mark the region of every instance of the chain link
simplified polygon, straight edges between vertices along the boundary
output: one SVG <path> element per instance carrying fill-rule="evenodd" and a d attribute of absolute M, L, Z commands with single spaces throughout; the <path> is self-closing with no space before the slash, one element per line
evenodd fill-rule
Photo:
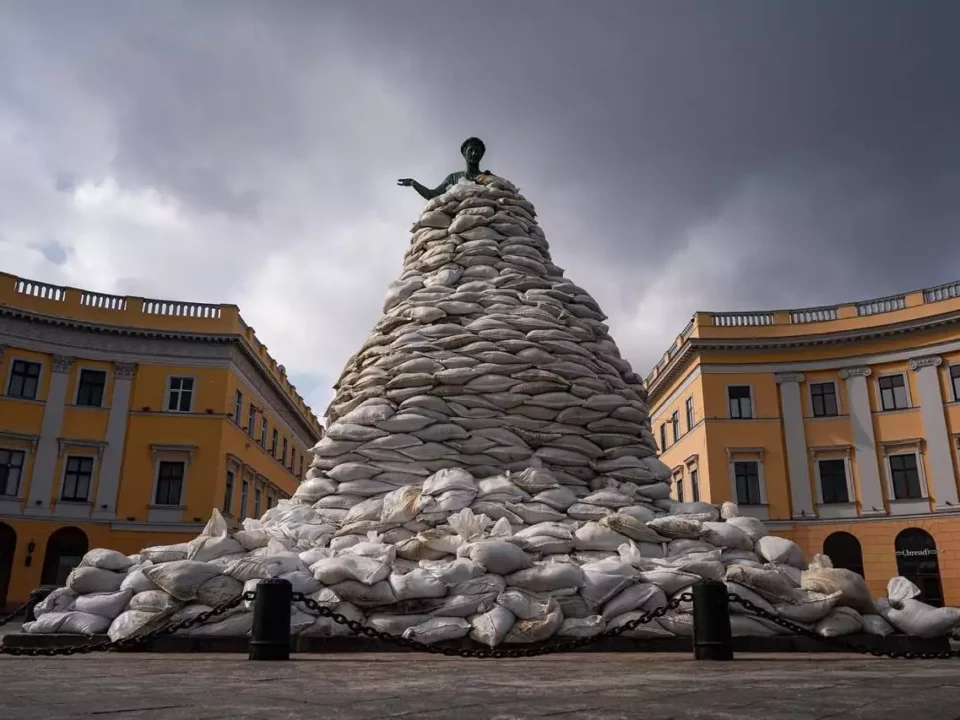
<path fill-rule="evenodd" d="M 25 613 L 32 602 L 29 600 L 10 613 L 4 616 L 0 616 L 0 628 L 13 620 L 18 616 Z"/>
<path fill-rule="evenodd" d="M 808 628 L 774 614 L 741 597 L 734 593 L 728 593 L 728 601 L 739 605 L 751 615 L 767 620 L 792 632 L 818 641 L 824 644 L 833 646 L 851 653 L 868 654 L 877 657 L 885 657 L 893 659 L 948 659 L 960 657 L 960 651 L 950 650 L 936 652 L 896 651 L 881 649 L 835 637 L 825 637 Z"/>
<path fill-rule="evenodd" d="M 66 656 L 116 650 L 129 650 L 143 645 L 156 638 L 167 635 L 205 623 L 212 618 L 220 616 L 238 606 L 242 601 L 254 599 L 255 592 L 246 592 L 212 609 L 185 620 L 115 641 L 103 641 L 86 644 L 54 648 L 38 648 L 0 647 L 0 655 L 39 657 Z"/>
<path fill-rule="evenodd" d="M 538 647 L 496 649 L 478 649 L 439 647 L 412 639 L 384 632 L 347 618 L 301 593 L 294 593 L 292 601 L 301 603 L 321 616 L 332 620 L 336 623 L 347 627 L 354 633 L 409 649 L 440 655 L 482 659 L 526 658 L 574 650 L 600 642 L 606 638 L 619 636 L 651 622 L 692 599 L 692 593 L 684 593 L 671 599 L 664 607 L 642 613 L 636 618 L 618 627 L 603 632 L 591 637 L 576 638 Z"/>

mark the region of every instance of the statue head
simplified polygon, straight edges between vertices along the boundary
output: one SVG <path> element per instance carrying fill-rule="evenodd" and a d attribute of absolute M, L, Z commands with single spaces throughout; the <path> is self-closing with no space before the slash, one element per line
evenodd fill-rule
<path fill-rule="evenodd" d="M 481 139 L 474 137 L 470 137 L 461 144 L 461 154 L 468 163 L 478 164 L 485 153 L 485 145 Z"/>

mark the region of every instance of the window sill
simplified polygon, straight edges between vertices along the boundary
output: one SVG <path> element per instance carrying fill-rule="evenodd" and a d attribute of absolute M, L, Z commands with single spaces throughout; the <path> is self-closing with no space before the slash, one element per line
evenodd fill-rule
<path fill-rule="evenodd" d="M 916 411 L 920 409 L 919 407 L 905 407 L 907 408 L 879 409 L 871 414 L 878 415 L 885 415 L 904 414 L 909 412 Z"/>
<path fill-rule="evenodd" d="M 152 504 L 148 506 L 147 522 L 160 523 L 180 523 L 186 506 L 179 505 L 156 505 Z"/>
<path fill-rule="evenodd" d="M 889 501 L 891 515 L 908 515 L 925 514 L 930 512 L 930 503 L 927 497 L 912 499 L 893 499 Z"/>
<path fill-rule="evenodd" d="M 764 504 L 755 505 L 741 504 L 738 503 L 738 508 L 740 509 L 741 515 L 765 521 L 769 519 L 769 510 L 768 505 Z"/>
<path fill-rule="evenodd" d="M 87 410 L 109 410 L 110 408 L 101 404 L 102 405 L 89 405 L 73 403 L 66 406 L 72 409 Z"/>
<path fill-rule="evenodd" d="M 833 420 L 845 418 L 849 418 L 849 414 L 837 414 L 835 415 L 822 415 L 818 416 L 814 415 L 804 416 L 804 420 L 813 420 L 817 421 L 822 420 Z"/>
<path fill-rule="evenodd" d="M 89 518 L 93 507 L 93 503 L 86 501 L 78 501 L 60 500 L 51 508 L 51 513 L 54 517 L 71 518 Z"/>
<path fill-rule="evenodd" d="M 848 502 L 844 503 L 820 503 L 816 506 L 818 519 L 830 519 L 853 518 L 858 517 L 857 507 L 856 503 Z"/>
<path fill-rule="evenodd" d="M 43 404 L 45 401 L 40 399 L 23 397 L 6 394 L 2 396 L 5 399 L 20 401 L 31 403 Z"/>

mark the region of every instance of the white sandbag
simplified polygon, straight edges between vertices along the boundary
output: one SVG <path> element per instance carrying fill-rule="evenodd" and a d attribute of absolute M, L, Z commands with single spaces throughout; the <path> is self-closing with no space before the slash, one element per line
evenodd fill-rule
<path fill-rule="evenodd" d="M 209 579 L 198 588 L 196 594 L 196 602 L 216 608 L 238 597 L 243 591 L 244 584 L 232 577 L 225 575 L 221 575 Z"/>
<path fill-rule="evenodd" d="M 421 488 L 417 486 L 404 486 L 386 494 L 383 499 L 380 520 L 385 523 L 396 523 L 401 524 L 409 521 L 416 517 L 421 511 L 423 504 L 421 500 Z"/>
<path fill-rule="evenodd" d="M 329 588 L 344 601 L 351 603 L 360 608 L 387 606 L 396 603 L 396 598 L 389 583 L 382 580 L 372 584 L 368 584 L 348 579 L 335 584 Z"/>
<path fill-rule="evenodd" d="M 519 588 L 508 588 L 499 594 L 496 600 L 496 604 L 507 609 L 515 616 L 520 619 L 529 619 L 541 617 L 547 613 L 550 598 L 523 590 Z"/>
<path fill-rule="evenodd" d="M 134 596 L 129 602 L 129 607 L 126 609 L 151 613 L 158 613 L 177 609 L 181 607 L 183 603 L 162 590 L 153 590 L 140 593 Z"/>
<path fill-rule="evenodd" d="M 774 624 L 761 618 L 737 614 L 730 617 L 731 627 L 731 633 L 732 637 L 745 637 L 768 636 L 781 634 L 780 629 Z"/>
<path fill-rule="evenodd" d="M 23 630 L 28 633 L 43 634 L 77 634 L 89 636 L 104 633 L 110 626 L 111 620 L 102 616 L 76 611 L 46 613 L 35 621 L 24 623 Z"/>
<path fill-rule="evenodd" d="M 300 562 L 304 567 L 309 568 L 316 562 L 321 559 L 332 557 L 334 557 L 334 552 L 328 548 L 314 548 L 302 552 L 298 555 Z"/>
<path fill-rule="evenodd" d="M 621 636 L 636 639 L 655 639 L 675 637 L 675 634 L 661 625 L 660 619 L 655 619 L 645 623 L 640 624 L 632 630 L 624 631 Z M 607 630 L 617 629 L 640 619 L 645 613 L 641 611 L 634 611 L 606 620 Z"/>
<path fill-rule="evenodd" d="M 834 609 L 841 596 L 840 592 L 829 594 L 813 592 L 801 592 L 794 603 L 779 603 L 774 606 L 777 614 L 786 619 L 794 622 L 808 624 L 816 623 L 829 615 Z"/>
<path fill-rule="evenodd" d="M 828 616 L 817 622 L 813 631 L 824 637 L 836 637 L 860 632 L 863 626 L 861 615 L 851 607 L 836 607 Z"/>
<path fill-rule="evenodd" d="M 662 543 L 667 541 L 668 539 L 648 527 L 646 523 L 630 515 L 620 513 L 616 513 L 599 519 L 599 524 L 612 530 L 636 542 L 655 543 Z"/>
<path fill-rule="evenodd" d="M 208 562 L 221 557 L 244 552 L 245 548 L 235 538 L 225 537 L 208 537 L 201 535 L 188 543 L 187 559 L 202 562 Z"/>
<path fill-rule="evenodd" d="M 466 551 L 466 557 L 484 568 L 489 572 L 505 576 L 510 574 L 533 566 L 533 561 L 527 554 L 513 544 L 503 541 L 481 541 L 460 548 L 458 555 Z"/>
<path fill-rule="evenodd" d="M 341 603 L 341 600 L 334 591 L 328 588 L 321 588 L 320 590 L 305 596 L 309 599 L 321 606 L 332 610 Z M 305 612 L 312 615 L 319 615 L 318 611 L 310 607 L 303 603 L 297 603 L 298 607 Z M 244 593 L 249 590 L 249 583 L 244 585 Z M 250 581 L 253 582 L 261 582 L 259 581 Z"/>
<path fill-rule="evenodd" d="M 877 602 L 877 610 L 888 622 L 903 633 L 923 638 L 936 638 L 947 634 L 954 628 L 960 625 L 960 608 L 952 607 L 935 608 L 915 599 L 906 599 L 900 602 L 900 607 L 895 607 L 887 601 Z"/>
<path fill-rule="evenodd" d="M 851 607 L 864 613 L 871 613 L 875 612 L 873 600 L 869 590 L 863 578 L 852 571 L 840 568 L 822 568 L 812 567 L 803 572 L 801 578 L 801 589 L 830 595 L 839 591 L 841 595 L 838 601 L 839 606 Z"/>
<path fill-rule="evenodd" d="M 357 555 L 343 555 L 338 557 L 318 560 L 311 568 L 315 578 L 325 585 L 331 586 L 346 580 L 352 580 L 367 585 L 372 585 L 386 579 L 390 573 L 390 565 L 382 561 Z"/>
<path fill-rule="evenodd" d="M 507 585 L 505 578 L 499 575 L 489 573 L 449 586 L 449 595 L 484 595 L 491 594 L 498 595 L 506 589 Z"/>
<path fill-rule="evenodd" d="M 112 571 L 89 566 L 87 567 L 76 567 L 69 573 L 65 585 L 79 595 L 94 593 L 109 593 L 118 591 L 126 577 L 125 573 Z M 147 568 L 148 572 L 154 568 Z"/>
<path fill-rule="evenodd" d="M 553 564 L 542 564 L 507 575 L 505 579 L 508 586 L 516 586 L 534 592 L 544 592 L 556 590 L 563 588 L 580 588 L 584 583 L 584 575 L 581 569 L 571 565 Z"/>
<path fill-rule="evenodd" d="M 720 505 L 720 517 L 723 519 L 728 521 L 740 517 L 740 512 L 738 507 L 734 502 L 726 501 Z"/>
<path fill-rule="evenodd" d="M 761 520 L 747 516 L 734 516 L 726 520 L 726 523 L 738 528 L 745 533 L 752 539 L 754 543 L 768 534 L 766 528 Z"/>
<path fill-rule="evenodd" d="M 408 629 L 424 623 L 430 619 L 430 615 L 399 615 L 379 612 L 370 614 L 366 619 L 364 624 L 379 631 L 393 635 L 401 635 Z"/>
<path fill-rule="evenodd" d="M 597 611 L 608 601 L 636 582 L 634 577 L 590 571 L 584 571 L 584 584 L 579 593 L 590 610 Z"/>
<path fill-rule="evenodd" d="M 627 587 L 609 600 L 604 604 L 601 614 L 607 621 L 624 614 L 637 610 L 651 611 L 667 605 L 667 596 L 658 586 L 648 583 L 640 583 Z"/>
<path fill-rule="evenodd" d="M 547 640 L 557 632 L 563 621 L 563 614 L 555 599 L 551 598 L 547 604 L 545 613 L 539 617 L 527 619 L 518 619 L 504 638 L 504 644 L 521 644 L 541 642 Z"/>
<path fill-rule="evenodd" d="M 492 648 L 502 643 L 507 634 L 515 623 L 516 617 L 510 610 L 503 606 L 498 604 L 485 613 L 475 615 L 470 618 L 470 638 Z"/>
<path fill-rule="evenodd" d="M 118 572 L 125 571 L 135 563 L 130 558 L 117 551 L 108 549 L 97 548 L 89 551 L 83 557 L 78 567 L 91 567 Z"/>
<path fill-rule="evenodd" d="M 599 615 L 594 615 L 584 618 L 565 618 L 557 631 L 556 635 L 560 637 L 594 637 L 604 632 L 606 628 L 606 622 L 603 616 Z"/>
<path fill-rule="evenodd" d="M 54 590 L 34 607 L 34 616 L 38 619 L 45 614 L 53 612 L 65 612 L 73 609 L 74 603 L 78 596 L 76 592 L 66 587 L 61 587 Z"/>
<path fill-rule="evenodd" d="M 417 569 L 405 574 L 391 573 L 387 579 L 398 601 L 413 599 L 443 597 L 447 592 L 447 587 L 442 581 L 425 569 Z"/>
<path fill-rule="evenodd" d="M 664 516 L 647 522 L 647 526 L 662 536 L 672 539 L 690 539 L 695 540 L 699 539 L 702 532 L 702 522 L 696 519 L 679 516 Z"/>
<path fill-rule="evenodd" d="M 408 629 L 403 634 L 403 638 L 413 640 L 428 644 L 465 637 L 469 633 L 471 626 L 469 622 L 460 617 L 435 617 L 423 623 Z"/>
<path fill-rule="evenodd" d="M 673 634 L 680 637 L 692 637 L 693 633 L 693 615 L 685 613 L 669 613 L 657 619 L 661 627 Z"/>
<path fill-rule="evenodd" d="M 703 522 L 700 539 L 720 548 L 749 551 L 753 549 L 754 543 L 750 536 L 742 530 L 734 525 L 724 522 Z"/>
<path fill-rule="evenodd" d="M 671 596 L 691 586 L 702 579 L 695 574 L 672 568 L 663 568 L 658 570 L 640 571 L 638 581 L 652 584 L 660 588 L 666 595 Z"/>
<path fill-rule="evenodd" d="M 438 496 L 446 492 L 457 490 L 476 491 L 476 484 L 471 474 L 462 468 L 453 468 L 438 471 L 429 477 L 422 485 L 422 494 L 432 496 Z"/>
<path fill-rule="evenodd" d="M 715 545 L 702 540 L 684 539 L 676 539 L 670 541 L 667 545 L 667 550 L 666 555 L 670 557 L 696 553 L 712 552 L 718 549 Z M 732 551 L 735 552 L 743 552 L 741 551 Z"/>
<path fill-rule="evenodd" d="M 262 579 L 278 577 L 282 574 L 302 569 L 303 567 L 299 557 L 296 553 L 286 551 L 270 555 L 256 556 L 249 555 L 243 559 L 236 561 L 224 569 L 223 573 L 243 582 L 258 578 Z"/>
<path fill-rule="evenodd" d="M 765 568 L 755 568 L 742 565 L 732 565 L 727 567 L 725 576 L 726 580 L 748 588 L 762 596 L 772 603 L 792 603 L 796 601 L 799 593 L 783 575 Z"/>
<path fill-rule="evenodd" d="M 270 539 L 271 535 L 262 529 L 245 530 L 238 531 L 233 538 L 247 551 L 258 549 L 266 546 Z"/>
<path fill-rule="evenodd" d="M 863 631 L 868 634 L 875 635 L 883 637 L 898 632 L 888 621 L 878 614 L 866 614 L 861 616 L 863 627 Z"/>
<path fill-rule="evenodd" d="M 191 601 L 196 599 L 196 592 L 201 585 L 208 580 L 221 574 L 219 568 L 208 563 L 199 562 L 188 560 L 181 560 L 156 565 L 143 569 L 146 577 L 167 593 L 181 601 Z"/>
<path fill-rule="evenodd" d="M 325 638 L 353 636 L 354 632 L 346 625 L 338 623 L 331 618 L 323 617 L 318 617 L 314 623 L 300 632 L 300 637 L 318 637 Z M 334 612 L 343 616 L 349 621 L 363 623 L 364 615 L 356 606 L 343 601 L 334 608 Z"/>
<path fill-rule="evenodd" d="M 251 632 L 254 618 L 253 613 L 234 613 L 214 622 L 208 622 L 191 627 L 186 633 L 191 636 L 208 637 L 241 637 L 247 635 Z"/>
<path fill-rule="evenodd" d="M 720 513 L 718 508 L 713 504 L 697 501 L 689 502 L 677 502 L 672 505 L 670 509 L 670 514 L 676 516 L 685 516 L 696 517 L 703 516 L 703 521 L 717 521 L 720 517 Z"/>
<path fill-rule="evenodd" d="M 758 539 L 754 546 L 755 553 L 768 563 L 791 565 L 801 569 L 805 567 L 802 549 L 793 541 L 783 538 L 768 535 Z"/>
<path fill-rule="evenodd" d="M 110 623 L 107 633 L 110 640 L 114 642 L 132 637 L 150 628 L 156 620 L 163 618 L 163 614 L 133 610 L 126 610 Z"/>
<path fill-rule="evenodd" d="M 483 567 L 469 558 L 458 558 L 454 560 L 421 561 L 421 567 L 449 587 L 483 575 L 485 571 Z"/>
<path fill-rule="evenodd" d="M 587 522 L 576 530 L 574 537 L 575 548 L 579 550 L 593 550 L 616 551 L 623 544 L 630 540 L 626 536 L 597 522 Z"/>
<path fill-rule="evenodd" d="M 760 609 L 772 614 L 776 614 L 776 609 L 768 600 L 748 587 L 732 582 L 727 581 L 725 584 L 729 594 L 735 594 L 740 598 L 751 603 Z M 751 613 L 743 605 L 730 599 L 729 606 L 731 613 Z"/>
<path fill-rule="evenodd" d="M 906 578 L 901 576 L 896 576 L 889 580 L 887 586 L 887 598 L 892 606 L 897 606 L 905 600 L 918 598 L 921 592 L 918 586 Z"/>
<path fill-rule="evenodd" d="M 143 572 L 143 568 L 137 568 L 127 574 L 120 585 L 120 590 L 129 590 L 134 594 L 157 589 L 156 584 L 151 581 Z"/>
<path fill-rule="evenodd" d="M 379 539 L 375 541 L 370 540 L 357 543 L 339 553 L 342 554 L 356 555 L 371 558 L 391 565 L 396 558 L 396 547 L 385 543 Z"/>
<path fill-rule="evenodd" d="M 132 590 L 122 590 L 111 593 L 97 593 L 78 596 L 73 606 L 73 610 L 83 613 L 91 614 L 106 618 L 111 621 L 125 610 L 133 595 Z"/>
<path fill-rule="evenodd" d="M 635 543 L 631 541 L 618 547 L 618 553 L 620 560 L 636 568 L 645 567 L 650 559 L 662 558 L 664 553 L 662 544 L 644 543 Z"/>

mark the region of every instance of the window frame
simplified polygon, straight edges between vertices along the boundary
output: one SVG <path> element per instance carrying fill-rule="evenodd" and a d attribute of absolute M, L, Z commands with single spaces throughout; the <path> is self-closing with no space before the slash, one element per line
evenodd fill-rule
<path fill-rule="evenodd" d="M 757 462 L 760 485 L 761 505 L 741 505 L 741 514 L 765 521 L 769 519 L 769 502 L 766 484 L 765 451 L 764 447 L 727 447 L 728 469 L 728 479 L 731 498 L 738 499 L 735 468 L 735 462 Z"/>
<path fill-rule="evenodd" d="M 241 423 L 244 395 L 241 390 L 237 389 L 235 392 L 235 397 L 233 417 L 234 422 L 238 427 L 242 427 Z"/>
<path fill-rule="evenodd" d="M 241 477 L 241 488 L 239 514 L 239 518 L 242 520 L 248 517 L 246 512 L 249 495 L 250 480 L 245 477 Z"/>
<path fill-rule="evenodd" d="M 674 444 L 678 442 L 682 436 L 680 422 L 679 410 L 675 410 L 671 415 L 670 422 L 673 435 L 673 440 Z"/>
<path fill-rule="evenodd" d="M 196 377 L 188 375 L 169 375 L 167 378 L 163 409 L 164 412 L 179 413 L 192 413 L 197 389 Z M 174 380 L 190 380 L 190 390 L 179 389 L 174 390 L 172 384 Z M 189 405 L 187 409 L 181 409 L 183 392 L 189 392 Z M 177 408 L 170 408 L 170 400 L 172 399 L 174 392 L 178 393 Z"/>
<path fill-rule="evenodd" d="M 270 450 L 270 453 L 273 458 L 276 459 L 279 446 L 279 433 L 278 428 L 274 427 L 272 435 L 272 442 Z"/>
<path fill-rule="evenodd" d="M 911 409 L 912 405 L 909 386 L 909 381 L 906 372 L 893 372 L 877 376 L 875 385 L 877 394 L 877 407 L 880 412 L 891 412 Z M 895 407 L 888 408 L 884 406 L 884 388 L 881 387 L 881 382 L 886 379 L 890 379 L 900 377 L 901 379 L 905 403 L 904 407 Z M 894 393 L 894 402 L 896 398 L 895 388 L 889 390 Z"/>
<path fill-rule="evenodd" d="M 897 452 L 886 454 L 886 463 L 889 474 L 890 490 L 890 498 L 891 502 L 902 501 L 916 501 L 926 499 L 926 494 L 923 480 L 922 463 L 921 453 L 917 450 L 911 451 L 910 450 L 903 452 Z M 916 483 L 918 495 L 914 496 L 897 497 L 896 493 L 897 481 L 895 476 L 897 472 L 905 472 L 907 468 L 901 468 L 897 470 L 893 467 L 893 460 L 896 458 L 909 458 L 913 457 L 914 468 L 910 469 L 916 474 Z"/>
<path fill-rule="evenodd" d="M 80 366 L 77 369 L 77 375 L 73 397 L 73 405 L 76 407 L 81 407 L 99 409 L 103 409 L 106 398 L 106 392 L 109 380 L 108 371 L 102 368 Z M 83 382 L 84 373 L 98 373 L 103 375 L 103 381 L 100 393 L 100 400 L 99 404 L 80 403 L 80 398 Z"/>
<path fill-rule="evenodd" d="M 694 502 L 699 502 L 701 496 L 699 484 L 699 467 L 693 467 L 689 469 L 691 481 L 691 500 Z"/>
<path fill-rule="evenodd" d="M 660 424 L 659 429 L 659 438 L 661 447 L 660 448 L 661 452 L 665 451 L 668 447 L 666 439 L 667 431 L 666 429 L 667 425 L 666 420 Z"/>
<path fill-rule="evenodd" d="M 282 441 L 282 446 L 281 457 L 280 461 L 282 466 L 286 467 L 288 448 L 288 438 L 285 436 L 283 436 Z"/>
<path fill-rule="evenodd" d="M 266 451 L 267 445 L 267 438 L 268 426 L 267 417 L 265 413 L 261 413 L 261 429 L 259 441 L 260 446 Z"/>
<path fill-rule="evenodd" d="M 685 502 L 684 474 L 681 468 L 673 472 L 673 480 L 676 490 L 676 500 L 679 502 Z"/>
<path fill-rule="evenodd" d="M 960 402 L 960 363 L 955 363 L 953 364 L 949 364 L 947 370 L 948 379 L 950 382 L 952 393 L 952 402 Z"/>
<path fill-rule="evenodd" d="M 253 438 L 255 435 L 257 410 L 255 405 L 251 402 L 248 407 L 247 422 L 247 433 L 249 437 Z"/>
<path fill-rule="evenodd" d="M 854 502 L 855 500 L 851 493 L 851 484 L 849 474 L 849 464 L 846 458 L 826 457 L 818 457 L 816 460 L 816 475 L 818 486 L 818 505 L 846 505 Z M 824 492 L 824 475 L 822 465 L 824 463 L 838 463 L 843 473 L 843 487 L 845 491 L 846 500 L 832 500 L 828 501 Z"/>
<path fill-rule="evenodd" d="M 60 488 L 57 503 L 90 504 L 96 472 L 96 457 L 89 455 L 67 455 L 64 459 Z M 83 474 L 78 471 L 71 473 L 70 466 L 71 461 L 89 461 L 89 471 Z M 76 494 L 76 489 L 79 484 L 81 474 L 87 475 L 86 495 L 81 499 Z M 70 474 L 75 474 L 73 497 L 67 497 L 67 486 L 68 478 Z"/>
<path fill-rule="evenodd" d="M 694 400 L 693 396 L 689 396 L 685 402 L 685 413 L 687 424 L 687 432 L 689 432 L 695 427 L 695 415 Z"/>
<path fill-rule="evenodd" d="M 739 420 L 756 419 L 757 415 L 754 398 L 753 385 L 744 383 L 738 383 L 736 384 L 728 384 L 726 388 L 727 403 L 728 419 Z M 732 411 L 733 407 L 732 405 L 731 390 L 735 388 L 747 388 L 747 397 L 746 399 L 749 405 L 750 416 L 734 416 Z M 744 398 L 738 398 L 738 406 L 742 407 L 740 404 Z"/>
<path fill-rule="evenodd" d="M 44 377 L 45 365 L 45 361 L 36 359 L 12 356 L 7 373 L 4 396 L 8 398 L 31 401 L 41 401 L 41 396 L 42 382 Z M 28 365 L 35 365 L 39 368 L 36 380 L 36 385 L 34 393 L 32 397 L 21 395 L 15 395 L 11 393 L 11 388 L 14 377 L 14 371 L 17 363 L 24 363 Z"/>
<path fill-rule="evenodd" d="M 824 380 L 826 381 L 809 382 L 809 399 L 810 403 L 811 417 L 816 418 L 840 417 L 841 413 L 841 407 L 838 384 L 832 380 Z M 835 413 L 829 413 L 817 414 L 815 399 L 814 388 L 826 386 L 831 385 L 833 389 L 833 396 L 835 407 Z M 820 395 L 821 399 L 826 396 Z"/>
<path fill-rule="evenodd" d="M 226 469 L 224 497 L 222 508 L 223 514 L 232 516 L 232 509 L 236 474 L 231 468 Z"/>
<path fill-rule="evenodd" d="M 4 492 L 0 492 L 0 499 L 14 500 L 21 497 L 23 488 L 23 475 L 27 460 L 27 451 L 22 449 L 14 448 L 4 446 L 0 448 L 0 453 L 8 453 L 8 461 L 0 466 L 7 470 L 7 477 L 0 488 Z M 15 493 L 9 495 L 5 492 L 7 485 L 10 481 L 9 476 L 9 468 L 16 468 L 18 472 L 16 483 Z M 20 466 L 13 465 L 10 461 L 16 454 L 20 456 Z"/>
<path fill-rule="evenodd" d="M 762 488 L 762 476 L 760 468 L 760 461 L 752 459 L 733 460 L 733 472 L 735 496 L 735 501 L 738 506 L 756 507 L 765 505 Z M 746 474 L 745 479 L 748 483 L 755 474 L 757 484 L 757 502 L 751 502 L 749 496 L 746 501 L 742 500 L 739 494 L 739 487 L 737 467 L 741 465 L 752 465 L 756 467 L 754 474 Z M 749 484 L 747 486 L 747 495 L 751 494 Z"/>
<path fill-rule="evenodd" d="M 187 462 L 184 460 L 159 460 L 157 466 L 157 478 L 153 492 L 152 505 L 159 508 L 178 508 L 183 507 L 183 501 L 187 471 Z M 179 491 L 176 504 L 168 502 L 164 503 L 159 502 L 160 492 L 161 488 L 162 472 L 165 466 L 175 466 L 177 465 L 181 467 L 181 473 L 179 478 L 173 478 L 179 480 Z"/>

